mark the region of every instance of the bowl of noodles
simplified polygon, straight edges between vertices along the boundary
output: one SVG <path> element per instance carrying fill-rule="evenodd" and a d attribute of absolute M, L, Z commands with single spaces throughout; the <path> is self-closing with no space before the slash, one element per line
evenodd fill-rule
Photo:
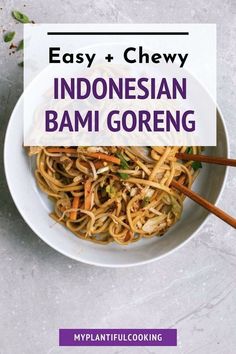
<path fill-rule="evenodd" d="M 163 147 L 154 146 L 150 147 L 86 146 L 88 147 L 30 147 L 27 154 L 31 157 L 36 157 L 36 166 L 34 171 L 37 184 L 41 191 L 49 197 L 53 205 L 50 215 L 56 222 L 60 223 L 78 237 L 86 241 L 104 245 L 114 242 L 122 246 L 131 244 L 146 238 L 151 238 L 155 236 L 161 236 L 181 218 L 184 196 L 178 191 L 170 187 L 173 178 L 180 180 L 190 188 L 198 175 L 202 164 L 195 162 L 186 162 L 175 159 L 176 153 L 183 152 L 200 153 L 202 148 L 194 147 L 175 147 L 171 146 Z"/>
<path fill-rule="evenodd" d="M 116 146 L 109 147 L 99 146 L 37 147 L 23 148 L 22 143 L 23 120 L 18 119 L 22 114 L 22 103 L 20 99 L 13 112 L 9 123 L 5 139 L 4 158 L 6 177 L 11 194 L 18 209 L 26 222 L 37 235 L 49 245 L 61 253 L 75 260 L 99 266 L 122 267 L 143 264 L 160 258 L 182 245 L 196 233 L 206 220 L 208 212 L 192 201 L 187 199 L 170 185 L 175 178 L 188 187 L 192 188 L 214 204 L 216 204 L 223 187 L 227 170 L 226 166 L 200 164 L 195 162 L 178 160 L 175 156 L 177 152 L 198 153 L 227 157 L 228 151 L 227 135 L 221 112 L 217 112 L 217 146 L 204 149 L 202 147 L 150 146 L 139 147 L 129 146 L 122 147 Z"/>

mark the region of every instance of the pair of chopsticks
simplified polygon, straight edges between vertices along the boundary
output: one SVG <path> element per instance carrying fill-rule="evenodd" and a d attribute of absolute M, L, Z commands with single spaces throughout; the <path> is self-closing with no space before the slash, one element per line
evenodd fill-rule
<path fill-rule="evenodd" d="M 194 192 L 177 181 L 172 179 L 171 186 L 178 190 L 203 207 L 236 229 L 236 219 L 226 213 L 199 195 L 198 193 Z M 204 155 L 181 153 L 177 153 L 176 156 L 178 159 L 186 161 L 197 161 L 201 162 L 231 166 L 236 166 L 236 159 L 230 159 L 219 157 L 213 157 Z"/>

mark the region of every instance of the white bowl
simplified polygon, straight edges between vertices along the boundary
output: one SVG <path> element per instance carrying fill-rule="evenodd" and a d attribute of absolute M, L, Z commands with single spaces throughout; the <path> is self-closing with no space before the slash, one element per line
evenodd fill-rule
<path fill-rule="evenodd" d="M 79 239 L 73 234 L 61 225 L 54 222 L 48 215 L 52 207 L 48 199 L 38 188 L 35 182 L 31 162 L 27 155 L 23 146 L 23 98 L 21 97 L 16 105 L 9 122 L 5 138 L 4 155 L 5 172 L 9 188 L 14 201 L 19 211 L 26 222 L 36 234 L 50 246 L 61 253 L 71 258 L 82 262 L 99 266 L 118 267 L 124 267 L 144 264 L 158 259 L 176 249 L 192 237 L 202 227 L 208 216 L 208 212 L 197 204 L 189 200 L 185 200 L 182 218 L 162 237 L 155 237 L 151 239 L 145 239 L 128 246 L 121 246 L 116 244 L 102 245 L 95 244 Z M 216 204 L 221 194 L 226 176 L 227 168 L 223 166 L 216 165 L 204 164 L 199 176 L 194 184 L 194 189 L 214 204 Z M 225 157 L 228 157 L 228 147 L 227 134 L 221 113 L 218 110 L 217 147 L 206 148 L 207 154 Z"/>

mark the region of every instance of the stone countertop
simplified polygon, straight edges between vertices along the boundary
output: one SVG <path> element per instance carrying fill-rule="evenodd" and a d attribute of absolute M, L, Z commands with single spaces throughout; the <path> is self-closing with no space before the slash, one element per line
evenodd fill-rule
<path fill-rule="evenodd" d="M 182 248 L 159 261 L 140 267 L 124 269 L 106 269 L 85 265 L 71 260 L 57 253 L 37 237 L 25 223 L 17 211 L 7 188 L 2 165 L 2 153 L 5 130 L 12 110 L 23 89 L 22 69 L 17 64 L 21 59 L 22 52 L 9 55 L 9 46 L 0 39 L 0 132 L 1 136 L 0 199 L 0 354 L 34 354 L 85 353 L 108 354 L 134 353 L 134 349 L 119 347 L 107 348 L 58 348 L 58 328 L 115 327 L 134 327 L 166 328 L 173 327 L 178 329 L 178 348 L 162 348 L 148 347 L 135 349 L 137 353 L 226 354 L 234 354 L 236 345 L 236 280 L 235 276 L 236 264 L 236 231 L 213 216 L 209 217 L 208 221 L 198 234 Z M 17 31 L 16 40 L 22 39 L 22 25 L 14 21 L 10 14 L 13 9 L 19 10 L 25 13 L 36 22 L 45 22 L 84 23 L 88 22 L 133 23 L 166 23 L 170 22 L 217 23 L 218 45 L 217 61 L 218 65 L 218 102 L 225 118 L 230 140 L 231 155 L 236 156 L 236 121 L 235 117 L 236 105 L 236 52 L 235 48 L 236 32 L 236 1 L 206 0 L 193 1 L 143 0 L 120 1 L 110 0 L 85 0 L 43 1 L 3 0 L 0 4 L 0 26 L 1 38 L 3 29 Z M 236 169 L 231 168 L 223 195 L 218 206 L 236 216 Z"/>

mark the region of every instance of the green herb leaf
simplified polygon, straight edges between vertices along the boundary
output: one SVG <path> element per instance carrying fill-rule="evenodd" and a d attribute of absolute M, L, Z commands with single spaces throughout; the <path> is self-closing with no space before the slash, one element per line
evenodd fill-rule
<path fill-rule="evenodd" d="M 192 147 L 188 147 L 185 152 L 185 153 L 190 154 L 194 153 L 193 152 L 193 151 Z"/>
<path fill-rule="evenodd" d="M 22 50 L 24 47 L 24 43 L 23 38 L 19 43 L 17 49 L 17 51 Z"/>
<path fill-rule="evenodd" d="M 22 62 L 24 61 L 20 62 L 19 61 L 18 66 L 23 67 L 24 66 L 24 62 Z"/>
<path fill-rule="evenodd" d="M 129 175 L 125 173 L 118 173 L 118 174 L 121 178 L 125 180 L 129 178 Z"/>
<path fill-rule="evenodd" d="M 14 39 L 15 33 L 16 32 L 9 32 L 5 34 L 4 37 L 4 42 L 8 42 L 12 41 L 13 37 Z"/>
<path fill-rule="evenodd" d="M 125 170 L 130 168 L 128 163 L 125 159 L 123 155 L 121 153 L 117 153 L 116 155 L 120 160 L 120 168 Z M 126 173 L 118 173 L 118 174 L 121 178 L 125 180 L 129 178 L 129 175 Z"/>
<path fill-rule="evenodd" d="M 30 23 L 30 21 L 28 17 L 29 16 L 27 16 L 24 14 L 18 11 L 12 11 L 12 16 L 18 21 L 22 23 Z"/>
<path fill-rule="evenodd" d="M 193 170 L 196 171 L 200 168 L 202 168 L 202 166 L 201 162 L 198 161 L 194 161 L 191 166 L 192 166 Z"/>
<path fill-rule="evenodd" d="M 117 155 L 117 156 L 120 160 L 120 165 L 121 169 L 129 169 L 129 166 L 123 155 L 120 153 L 115 154 Z"/>

